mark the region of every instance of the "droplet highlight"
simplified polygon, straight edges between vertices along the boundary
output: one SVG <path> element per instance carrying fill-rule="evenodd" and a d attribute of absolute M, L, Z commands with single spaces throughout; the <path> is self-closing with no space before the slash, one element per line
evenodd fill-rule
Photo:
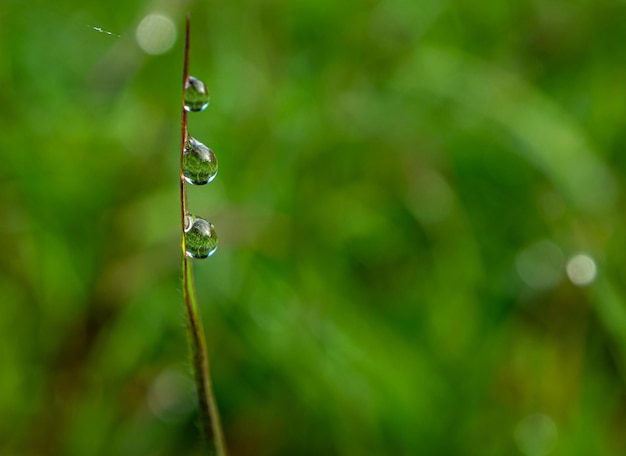
<path fill-rule="evenodd" d="M 186 254 L 188 257 L 201 259 L 206 258 L 214 254 L 218 246 L 218 241 L 217 234 L 213 225 L 205 219 L 189 214 L 185 216 L 185 240 Z"/>
<path fill-rule="evenodd" d="M 196 185 L 203 185 L 212 181 L 216 176 L 218 172 L 218 166 L 217 159 L 212 149 L 191 137 L 186 140 L 185 149 L 183 153 L 183 176 L 188 183 Z"/>
<path fill-rule="evenodd" d="M 189 76 L 186 81 L 184 93 L 184 109 L 187 111 L 196 112 L 203 111 L 210 104 L 210 98 L 208 90 L 205 84 L 201 81 L 193 76 Z"/>

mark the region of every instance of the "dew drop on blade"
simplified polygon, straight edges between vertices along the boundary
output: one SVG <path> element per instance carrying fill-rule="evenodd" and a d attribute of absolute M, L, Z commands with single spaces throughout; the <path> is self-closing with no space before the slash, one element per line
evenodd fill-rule
<path fill-rule="evenodd" d="M 206 258 L 212 255 L 217 249 L 218 243 L 217 234 L 213 225 L 209 222 L 203 219 L 187 213 L 185 220 L 185 233 L 186 255 L 192 258 Z"/>
<path fill-rule="evenodd" d="M 197 112 L 202 111 L 208 107 L 210 100 L 208 89 L 204 83 L 198 79 L 192 76 L 189 76 L 185 85 L 184 96 L 184 107 L 186 111 Z"/>
<path fill-rule="evenodd" d="M 196 185 L 203 185 L 212 181 L 217 174 L 218 170 L 217 158 L 212 150 L 200 142 L 189 136 L 185 143 L 185 149 L 183 155 L 183 176 L 188 183 Z"/>

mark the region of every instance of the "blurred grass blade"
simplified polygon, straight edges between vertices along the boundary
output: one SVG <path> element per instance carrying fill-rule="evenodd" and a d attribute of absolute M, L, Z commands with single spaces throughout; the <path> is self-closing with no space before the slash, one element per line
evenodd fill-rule
<path fill-rule="evenodd" d="M 517 76 L 460 53 L 432 46 L 421 46 L 415 52 L 404 67 L 399 70 L 395 80 L 395 87 L 402 93 L 428 92 L 447 98 L 502 126 L 521 143 L 519 151 L 531 162 L 546 174 L 574 207 L 585 213 L 603 213 L 613 208 L 616 200 L 616 182 L 608 167 L 603 163 L 589 145 L 584 134 L 561 108 Z"/>

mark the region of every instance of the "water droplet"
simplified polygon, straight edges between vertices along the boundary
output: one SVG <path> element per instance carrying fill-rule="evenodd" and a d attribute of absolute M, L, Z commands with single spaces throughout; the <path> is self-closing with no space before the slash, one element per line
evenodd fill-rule
<path fill-rule="evenodd" d="M 183 154 L 183 175 L 186 181 L 191 184 L 202 185 L 209 183 L 214 179 L 218 171 L 218 166 L 217 159 L 213 151 L 205 145 L 189 136 L 185 144 L 185 150 Z"/>
<path fill-rule="evenodd" d="M 195 112 L 203 111 L 208 106 L 210 101 L 208 89 L 204 83 L 198 79 L 192 76 L 189 76 L 185 85 L 184 100 L 184 106 L 185 110 Z"/>
<path fill-rule="evenodd" d="M 218 243 L 217 234 L 213 225 L 209 222 L 203 219 L 187 213 L 185 220 L 185 233 L 186 255 L 192 258 L 206 258 L 212 255 L 217 249 Z"/>

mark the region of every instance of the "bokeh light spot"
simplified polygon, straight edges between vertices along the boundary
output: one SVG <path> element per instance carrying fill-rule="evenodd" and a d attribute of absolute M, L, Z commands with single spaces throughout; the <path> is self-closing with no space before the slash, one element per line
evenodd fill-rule
<path fill-rule="evenodd" d="M 149 407 L 153 414 L 164 422 L 174 422 L 183 419 L 195 407 L 194 386 L 191 380 L 181 372 L 176 369 L 166 369 L 159 374 L 153 382 L 148 392 L 146 400 Z"/>
<path fill-rule="evenodd" d="M 136 38 L 138 43 L 142 50 L 149 54 L 156 55 L 164 53 L 171 49 L 176 39 L 177 30 L 173 21 L 168 17 L 161 14 L 148 14 L 139 24 L 136 31 Z"/>
<path fill-rule="evenodd" d="M 551 417 L 541 413 L 536 413 L 527 416 L 519 422 L 515 430 L 514 437 L 519 450 L 524 454 L 530 456 L 541 456 L 549 454 L 554 448 L 557 442 L 558 435 L 556 426 Z"/>
<path fill-rule="evenodd" d="M 547 240 L 542 240 L 527 247 L 518 254 L 516 260 L 516 268 L 519 275 L 524 282 L 530 287 L 537 290 L 543 290 L 552 288 L 561 282 L 563 275 L 563 267 L 565 262 L 565 258 L 561 249 L 554 242 Z"/>
<path fill-rule="evenodd" d="M 589 256 L 585 254 L 577 254 L 568 261 L 566 268 L 567 274 L 572 283 L 579 286 L 587 286 L 595 280 L 597 273 L 597 269 L 595 261 Z"/>

